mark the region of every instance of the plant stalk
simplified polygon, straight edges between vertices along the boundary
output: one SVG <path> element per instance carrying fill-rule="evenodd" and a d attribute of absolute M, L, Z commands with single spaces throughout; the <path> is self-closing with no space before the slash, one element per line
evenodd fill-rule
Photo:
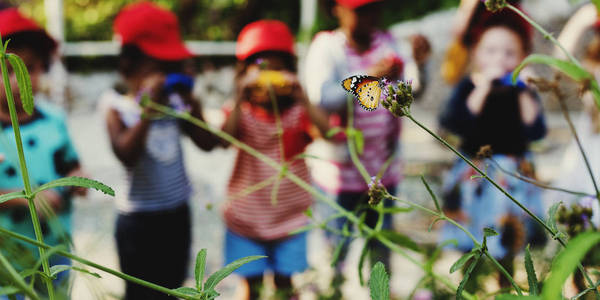
<path fill-rule="evenodd" d="M 16 109 L 7 68 L 6 57 L 4 51 L 0 55 L 0 66 L 8 104 L 10 116 L 15 138 L 15 141 L 18 153 L 21 173 L 30 213 L 36 238 L 38 242 L 43 243 L 43 236 L 34 200 L 35 195 L 33 195 L 23 149 L 20 131 Z M 49 300 L 54 300 L 54 288 L 52 283 L 50 269 L 48 259 L 45 255 L 43 247 L 38 247 L 39 254 L 42 259 L 42 265 L 43 271 L 47 276 L 49 278 L 44 278 L 48 291 Z"/>

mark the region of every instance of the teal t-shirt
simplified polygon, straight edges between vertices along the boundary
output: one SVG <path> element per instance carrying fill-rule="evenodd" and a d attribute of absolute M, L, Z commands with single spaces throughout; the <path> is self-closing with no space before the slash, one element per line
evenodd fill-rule
<path fill-rule="evenodd" d="M 35 187 L 65 176 L 80 165 L 78 157 L 71 142 L 65 122 L 65 115 L 63 111 L 49 103 L 37 102 L 33 119 L 19 125 L 31 184 Z M 0 190 L 20 190 L 24 188 L 20 170 L 18 157 L 13 130 L 11 124 L 0 122 L 0 156 L 4 155 L 4 160 L 0 162 Z M 71 229 L 71 220 L 72 206 L 69 193 L 64 188 L 55 190 L 60 193 L 64 201 L 62 210 L 56 213 L 56 218 L 50 218 L 41 222 L 45 244 L 56 245 L 69 242 Z M 0 226 L 35 239 L 31 218 L 27 206 L 2 210 L 0 208 Z M 34 256 L 37 257 L 37 250 L 31 246 Z M 0 238 L 0 249 L 4 241 Z"/>

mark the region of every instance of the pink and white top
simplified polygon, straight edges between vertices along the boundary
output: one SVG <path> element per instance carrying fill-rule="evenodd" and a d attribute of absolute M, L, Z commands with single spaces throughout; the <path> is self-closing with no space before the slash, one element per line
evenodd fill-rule
<path fill-rule="evenodd" d="M 306 191 L 285 177 L 281 179 L 278 186 L 276 203 L 272 203 L 273 182 L 259 189 L 253 190 L 257 185 L 277 175 L 279 171 L 244 151 L 239 150 L 227 189 L 227 194 L 229 199 L 224 208 L 224 218 L 228 229 L 242 236 L 265 241 L 269 241 L 287 237 L 289 233 L 305 225 L 309 221 L 304 212 L 312 205 L 312 196 Z M 306 162 L 302 159 L 295 159 L 296 155 L 302 153 L 310 141 L 308 133 L 311 123 L 303 106 L 297 104 L 282 112 L 281 117 L 283 149 L 284 158 L 280 149 L 278 132 L 274 115 L 244 102 L 239 122 L 238 136 L 240 140 L 263 154 L 280 163 L 286 162 L 288 168 L 287 172 L 292 173 L 307 182 L 311 181 Z"/>
<path fill-rule="evenodd" d="M 362 53 L 358 53 L 349 46 L 345 35 L 340 30 L 322 32 L 317 34 L 310 46 L 307 54 L 304 80 L 308 96 L 311 101 L 332 112 L 343 110 L 349 95 L 341 86 L 341 81 L 349 76 L 361 74 L 365 75 L 368 68 L 386 58 L 400 59 L 400 53 L 394 39 L 388 32 L 380 31 L 374 33 L 371 48 Z M 354 100 L 354 127 L 362 131 L 364 138 L 364 151 L 360 159 L 371 176 L 375 176 L 390 157 L 397 155 L 401 128 L 400 119 L 396 118 L 384 109 L 380 108 L 370 112 L 363 109 Z M 334 192 L 365 192 L 368 188 L 367 184 L 352 162 L 345 142 L 336 145 L 333 155 L 329 157 L 337 167 L 336 178 L 325 178 L 319 179 L 319 174 L 313 174 L 318 184 L 325 189 Z M 394 186 L 400 181 L 401 175 L 400 159 L 395 158 L 383 176 L 382 183 L 386 186 Z"/>

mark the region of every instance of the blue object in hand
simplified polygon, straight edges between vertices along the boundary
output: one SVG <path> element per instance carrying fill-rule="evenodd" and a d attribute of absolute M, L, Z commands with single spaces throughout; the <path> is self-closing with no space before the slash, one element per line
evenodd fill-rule
<path fill-rule="evenodd" d="M 191 91 L 193 87 L 194 83 L 194 79 L 192 77 L 182 73 L 169 73 L 166 77 L 164 84 L 164 89 L 167 95 L 183 90 L 187 91 Z"/>
<path fill-rule="evenodd" d="M 517 77 L 517 81 L 513 84 L 512 77 L 512 72 L 509 72 L 504 76 L 499 79 L 502 85 L 509 86 L 515 86 L 518 88 L 519 88 L 523 89 L 527 87 L 525 83 L 526 82 L 524 82 L 518 78 Z"/>

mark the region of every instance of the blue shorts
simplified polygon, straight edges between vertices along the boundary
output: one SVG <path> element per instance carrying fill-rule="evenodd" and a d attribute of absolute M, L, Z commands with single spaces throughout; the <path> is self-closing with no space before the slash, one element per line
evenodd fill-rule
<path fill-rule="evenodd" d="M 271 241 L 260 241 L 247 238 L 227 230 L 225 241 L 225 260 L 226 264 L 230 263 L 240 258 L 255 255 L 263 255 L 268 257 L 257 260 L 244 265 L 234 272 L 244 277 L 249 277 L 262 276 L 268 269 L 279 275 L 290 276 L 295 273 L 302 272 L 308 268 L 307 257 L 307 237 L 306 232 L 291 236 L 287 238 Z"/>

